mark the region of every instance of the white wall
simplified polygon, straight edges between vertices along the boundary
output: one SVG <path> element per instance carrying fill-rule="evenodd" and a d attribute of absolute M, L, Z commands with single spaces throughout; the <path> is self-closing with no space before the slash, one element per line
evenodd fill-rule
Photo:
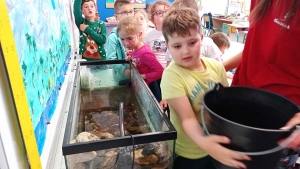
<path fill-rule="evenodd" d="M 214 14 L 219 14 L 224 15 L 227 7 L 227 4 L 229 0 L 202 0 L 203 12 L 204 13 L 212 12 L 210 13 Z"/>
<path fill-rule="evenodd" d="M 206 13 L 211 12 L 213 14 L 220 14 L 224 15 L 226 11 L 227 5 L 228 4 L 230 4 L 232 0 L 202 0 L 203 12 L 201 13 Z M 239 2 L 244 2 L 244 6 L 243 7 L 245 11 L 249 11 L 250 9 L 251 0 L 244 0 Z M 229 9 L 231 11 L 227 11 L 230 12 L 228 13 L 235 12 Z M 241 4 L 242 6 L 242 3 Z"/>
<path fill-rule="evenodd" d="M 3 169 L 24 169 L 29 168 L 27 162 L 26 158 L 26 154 L 17 119 L 16 112 L 12 100 L 12 95 L 8 84 L 8 80 L 4 66 L 2 50 L 0 50 L 0 109 L 1 107 L 0 116 L 0 121 L 1 119 L 0 126 L 0 168 Z"/>

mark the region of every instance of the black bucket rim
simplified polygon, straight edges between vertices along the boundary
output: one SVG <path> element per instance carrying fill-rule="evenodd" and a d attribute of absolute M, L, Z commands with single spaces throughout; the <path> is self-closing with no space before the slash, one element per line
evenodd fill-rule
<path fill-rule="evenodd" d="M 266 129 L 254 127 L 249 126 L 237 123 L 230 120 L 226 119 L 223 117 L 215 113 L 209 108 L 208 107 L 205 102 L 205 97 L 208 93 L 216 91 L 217 90 L 211 90 L 204 94 L 204 95 L 202 98 L 202 102 L 204 107 L 213 115 L 223 120 L 233 124 L 236 125 L 241 126 L 241 127 L 253 130 L 266 131 L 270 132 L 274 132 L 278 133 L 279 132 L 287 132 L 291 130 L 287 129 Z M 235 86 L 225 87 L 223 88 L 240 88 L 250 90 L 255 90 L 261 92 L 268 93 L 266 94 L 274 95 L 289 102 L 297 108 L 299 113 L 300 110 L 296 104 L 292 101 L 276 93 L 272 92 L 271 92 L 267 90 L 256 88 L 244 86 L 234 85 Z M 201 109 L 201 111 L 205 111 L 203 110 Z M 221 90 L 223 89 L 218 89 Z M 296 111 L 295 113 L 297 113 Z M 284 127 L 283 125 L 282 127 Z"/>
<path fill-rule="evenodd" d="M 281 151 L 286 148 L 286 147 L 290 142 L 292 139 L 291 134 L 287 139 L 277 146 L 268 150 L 261 151 L 257 152 L 247 152 L 232 150 L 234 151 L 241 154 L 244 154 L 252 156 L 259 156 Z M 205 129 L 208 134 L 208 135 L 212 135 L 207 131 L 207 129 L 204 118 L 204 107 L 202 107 L 201 112 L 201 114 L 203 129 Z M 284 129 L 283 131 L 285 131 Z M 293 134 L 292 135 L 293 137 Z"/>

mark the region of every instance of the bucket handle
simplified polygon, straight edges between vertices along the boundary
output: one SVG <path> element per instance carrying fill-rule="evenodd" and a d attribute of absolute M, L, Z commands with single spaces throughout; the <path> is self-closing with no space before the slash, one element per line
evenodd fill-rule
<path fill-rule="evenodd" d="M 217 85 L 216 83 L 213 89 L 214 90 L 218 91 L 223 88 L 225 88 L 221 83 L 217 83 Z"/>
<path fill-rule="evenodd" d="M 232 150 L 233 151 L 237 152 L 237 153 L 249 155 L 256 156 L 262 155 L 271 154 L 280 150 L 288 146 L 291 142 L 297 135 L 298 134 L 300 134 L 300 123 L 289 130 L 294 132 L 286 139 L 276 147 L 268 150 L 257 152 L 243 152 Z M 207 129 L 204 118 L 204 106 L 202 106 L 201 111 L 202 127 L 204 132 L 208 134 L 206 135 L 210 135 L 209 131 Z"/>

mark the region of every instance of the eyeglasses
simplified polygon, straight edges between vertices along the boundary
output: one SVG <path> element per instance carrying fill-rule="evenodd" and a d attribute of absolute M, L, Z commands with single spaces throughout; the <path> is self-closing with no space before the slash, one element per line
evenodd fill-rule
<path fill-rule="evenodd" d="M 167 11 L 156 11 L 155 14 L 155 16 L 159 17 L 163 17 L 166 12 Z"/>
<path fill-rule="evenodd" d="M 126 15 L 130 15 L 133 14 L 134 11 L 124 11 L 122 12 L 116 14 Z"/>

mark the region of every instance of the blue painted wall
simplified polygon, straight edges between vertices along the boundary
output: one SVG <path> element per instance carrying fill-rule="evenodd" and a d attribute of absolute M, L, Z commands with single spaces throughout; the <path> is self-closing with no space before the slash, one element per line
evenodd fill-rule
<path fill-rule="evenodd" d="M 104 21 L 106 21 L 106 18 L 114 15 L 114 12 L 113 8 L 106 8 L 106 1 L 104 0 L 97 0 L 98 10 L 99 15 L 101 20 Z M 153 2 L 157 0 L 146 0 L 146 2 L 147 4 Z M 175 0 L 168 0 L 169 2 L 173 2 Z"/>

